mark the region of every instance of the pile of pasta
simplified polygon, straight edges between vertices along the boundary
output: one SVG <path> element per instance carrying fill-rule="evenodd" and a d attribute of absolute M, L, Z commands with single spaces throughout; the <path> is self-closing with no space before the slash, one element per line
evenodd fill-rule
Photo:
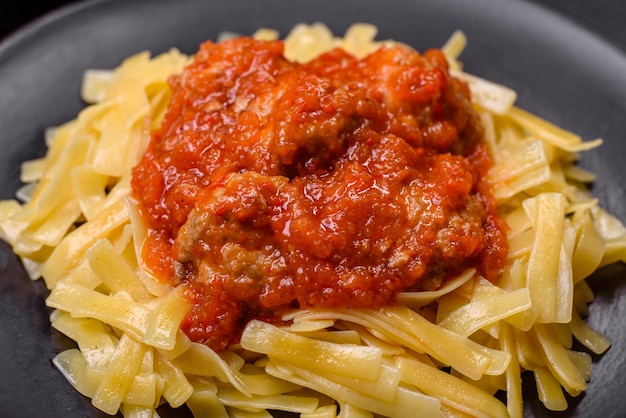
<path fill-rule="evenodd" d="M 459 57 L 467 42 L 462 32 L 455 32 L 442 48 L 450 62 L 451 72 L 469 83 L 475 105 L 485 127 L 485 136 L 495 163 L 489 174 L 500 211 L 510 227 L 508 260 L 503 280 L 493 285 L 470 268 L 437 291 L 400 294 L 397 305 L 378 310 L 356 309 L 296 310 L 285 315 L 288 326 L 278 327 L 255 319 L 246 326 L 239 344 L 219 353 L 189 340 L 179 327 L 189 308 L 181 290 L 152 277 L 139 255 L 148 230 L 131 196 L 130 174 L 161 120 L 170 98 L 166 77 L 181 70 L 192 58 L 174 49 L 154 57 L 144 51 L 128 58 L 113 70 L 87 70 L 81 94 L 88 105 L 75 119 L 46 132 L 47 155 L 22 164 L 21 180 L 26 184 L 14 199 L 0 202 L 0 230 L 33 279 L 43 278 L 50 292 L 45 302 L 52 309 L 51 326 L 76 342 L 76 347 L 59 353 L 52 361 L 77 391 L 90 398 L 95 407 L 111 415 L 121 412 L 126 417 L 158 417 L 158 407 L 167 402 L 173 409 L 185 405 L 195 417 L 224 417 L 257 418 L 294 413 L 304 418 L 344 418 L 438 416 L 523 417 L 522 372 L 534 374 L 539 397 L 548 410 L 567 409 L 566 393 L 575 397 L 585 390 L 591 376 L 591 353 L 601 354 L 610 347 L 610 341 L 586 325 L 587 307 L 594 297 L 585 279 L 600 267 L 626 259 L 626 230 L 620 221 L 602 209 L 586 187 L 595 178 L 576 164 L 580 153 L 601 145 L 601 140 L 588 141 L 515 106 L 515 91 L 464 72 Z M 337 45 L 361 57 L 389 41 L 375 41 L 376 27 L 368 24 L 353 24 L 343 37 L 335 37 L 324 24 L 296 25 L 285 39 L 286 57 L 303 62 Z M 278 32 L 264 28 L 253 35 L 264 40 L 278 38 Z M 573 350 L 575 340 L 585 347 L 582 352 Z"/>

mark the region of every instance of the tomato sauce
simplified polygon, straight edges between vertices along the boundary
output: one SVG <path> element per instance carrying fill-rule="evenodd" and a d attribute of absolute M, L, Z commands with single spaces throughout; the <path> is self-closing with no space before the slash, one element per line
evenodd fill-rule
<path fill-rule="evenodd" d="M 145 257 L 150 268 L 165 280 L 184 287 L 192 308 L 182 327 L 191 339 L 220 350 L 237 341 L 244 325 L 253 318 L 279 322 L 281 313 L 290 308 L 341 307 L 376 308 L 395 303 L 398 292 L 435 289 L 466 268 L 475 267 L 492 282 L 498 279 L 507 256 L 506 230 L 488 186 L 482 179 L 492 162 L 482 141 L 482 127 L 471 103 L 467 85 L 449 75 L 443 52 L 433 49 L 422 54 L 404 47 L 385 47 L 361 60 L 338 48 L 304 65 L 285 60 L 282 41 L 258 41 L 244 37 L 217 43 L 205 42 L 182 74 L 171 77 L 172 100 L 162 124 L 133 173 L 132 186 L 149 227 Z"/>

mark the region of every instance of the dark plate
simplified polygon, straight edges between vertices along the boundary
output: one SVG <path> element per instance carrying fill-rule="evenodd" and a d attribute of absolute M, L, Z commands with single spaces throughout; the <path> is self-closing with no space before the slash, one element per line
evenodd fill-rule
<path fill-rule="evenodd" d="M 145 49 L 157 54 L 174 46 L 187 53 L 193 53 L 201 42 L 225 30 L 248 34 L 262 26 L 277 28 L 284 35 L 295 23 L 322 21 L 339 35 L 353 22 L 370 22 L 379 26 L 379 38 L 395 38 L 421 49 L 440 46 L 456 28 L 468 34 L 469 45 L 462 57 L 467 71 L 505 84 L 519 91 L 519 105 L 582 135 L 585 139 L 606 138 L 603 147 L 584 154 L 581 164 L 599 175 L 593 191 L 604 207 L 625 221 L 626 140 L 626 58 L 622 52 L 584 29 L 536 5 L 518 1 L 482 0 L 467 1 L 367 0 L 264 1 L 254 0 L 149 0 L 80 2 L 46 17 L 10 36 L 0 46 L 0 199 L 12 198 L 17 188 L 20 162 L 44 154 L 43 130 L 73 118 L 83 105 L 79 98 L 80 81 L 85 68 L 113 68 L 125 57 Z M 51 330 L 44 302 L 46 290 L 41 282 L 31 282 L 8 247 L 0 243 L 0 417 L 45 417 L 106 416 L 93 409 L 88 400 L 76 393 L 51 364 L 51 357 L 69 342 Z M 595 358 L 592 379 L 586 394 L 570 401 L 570 409 L 564 413 L 549 413 L 542 408 L 531 385 L 525 386 L 526 416 L 618 417 L 626 412 L 626 287 L 622 265 L 603 269 L 590 280 L 596 295 L 588 322 L 613 340 L 613 345 L 605 355 Z M 180 415 L 164 409 L 162 416 Z"/>

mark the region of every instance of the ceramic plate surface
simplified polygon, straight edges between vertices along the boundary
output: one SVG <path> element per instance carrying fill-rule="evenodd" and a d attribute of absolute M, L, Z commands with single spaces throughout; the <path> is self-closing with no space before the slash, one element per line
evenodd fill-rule
<path fill-rule="evenodd" d="M 455 29 L 462 29 L 470 41 L 462 57 L 466 71 L 504 84 L 518 91 L 518 105 L 575 132 L 587 139 L 605 138 L 604 146 L 584 154 L 579 164 L 599 175 L 592 190 L 605 208 L 626 222 L 626 140 L 626 60 L 623 53 L 588 31 L 536 5 L 522 1 L 478 0 L 470 1 L 456 0 L 317 0 L 313 1 L 287 0 L 132 0 L 124 1 L 87 1 L 46 16 L 6 39 L 0 46 L 0 199 L 12 198 L 19 185 L 20 162 L 44 155 L 43 130 L 72 119 L 84 105 L 79 96 L 81 77 L 86 68 L 114 68 L 127 56 L 146 49 L 157 55 L 174 46 L 186 53 L 194 53 L 202 41 L 215 38 L 222 31 L 250 34 L 260 27 L 276 28 L 284 35 L 297 23 L 323 22 L 339 35 L 354 22 L 368 22 L 379 26 L 379 39 L 394 38 L 421 50 L 442 45 Z M 51 329 L 44 301 L 47 291 L 41 281 L 31 282 L 8 246 L 0 242 L 0 417 L 92 417 L 107 416 L 94 409 L 86 398 L 75 392 L 50 362 L 56 353 L 70 342 Z M 602 356 L 595 356 L 592 380 L 585 394 L 570 401 L 569 410 L 555 415 L 542 408 L 531 385 L 525 385 L 526 416 L 618 417 L 626 411 L 626 278 L 622 265 L 605 268 L 589 279 L 596 296 L 588 323 L 612 339 L 614 345 Z M 160 410 L 162 416 L 187 416 L 184 411 Z"/>

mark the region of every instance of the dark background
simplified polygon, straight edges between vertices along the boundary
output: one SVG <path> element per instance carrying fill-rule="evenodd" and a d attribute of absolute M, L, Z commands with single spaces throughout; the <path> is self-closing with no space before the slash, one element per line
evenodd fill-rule
<path fill-rule="evenodd" d="M 80 0 L 23 0 L 15 4 L 9 5 L 5 2 L 0 8 L 0 37 L 3 38 L 27 24 L 47 13 L 60 7 L 81 2 Z"/>
<path fill-rule="evenodd" d="M 626 1 L 622 0 L 528 0 L 556 11 L 594 32 L 625 51 L 626 51 Z M 37 19 L 41 19 L 45 14 L 62 7 L 70 7 L 74 4 L 81 3 L 86 0 L 23 0 L 8 7 L 6 1 L 0 8 L 0 39 L 8 36 L 25 25 L 27 25 Z"/>

